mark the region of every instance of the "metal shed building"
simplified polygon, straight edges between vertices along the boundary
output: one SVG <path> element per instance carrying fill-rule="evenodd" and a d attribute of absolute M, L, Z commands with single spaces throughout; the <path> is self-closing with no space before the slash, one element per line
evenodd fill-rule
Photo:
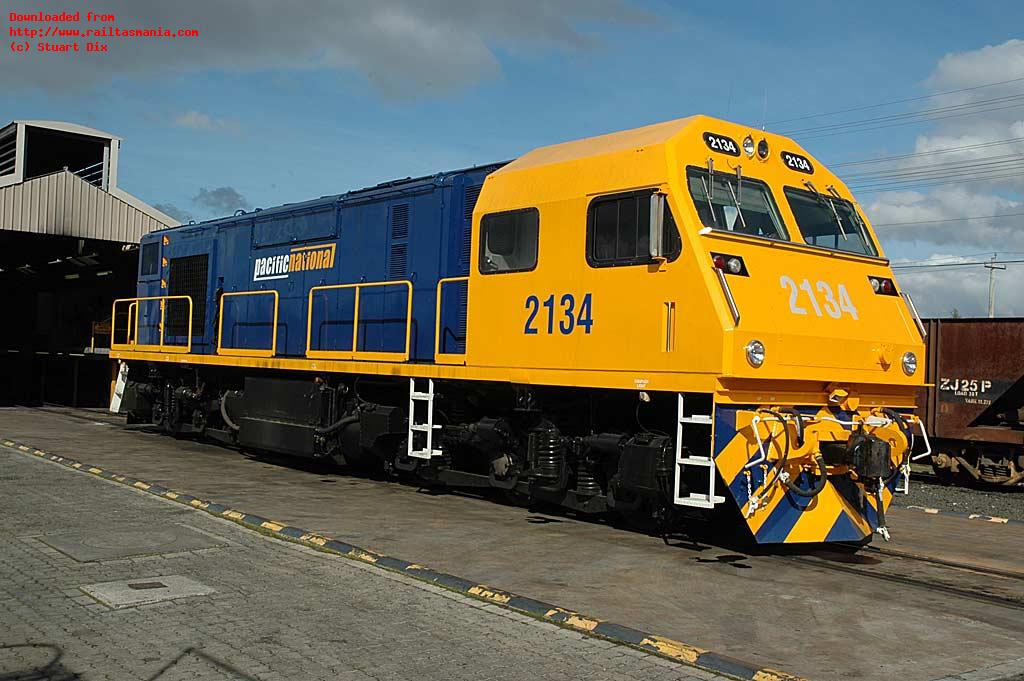
<path fill-rule="evenodd" d="M 105 355 L 105 328 L 113 298 L 132 294 L 134 287 L 137 245 L 142 235 L 154 230 L 177 225 L 177 221 L 118 187 L 120 137 L 80 125 L 54 121 L 16 120 L 0 129 L 0 309 L 4 322 L 0 327 L 0 405 L 16 403 L 101 404 L 109 387 L 110 364 Z"/>

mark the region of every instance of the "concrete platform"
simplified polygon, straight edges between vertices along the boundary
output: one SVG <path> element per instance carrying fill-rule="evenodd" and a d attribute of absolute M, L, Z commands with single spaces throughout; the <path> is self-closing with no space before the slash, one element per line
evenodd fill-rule
<path fill-rule="evenodd" d="M 161 485 L 459 575 L 748 660 L 817 679 L 882 679 L 898 675 L 902 681 L 928 681 L 1008 662 L 1016 657 L 1024 626 L 1021 610 L 769 555 L 744 555 L 726 547 L 680 543 L 667 548 L 659 539 L 569 517 L 541 514 L 464 495 L 434 494 L 408 486 L 347 477 L 327 468 L 255 460 L 221 447 L 124 428 L 117 420 L 97 414 L 60 415 L 39 410 L 0 410 L 0 434 Z M 971 542 L 1015 547 L 1024 545 L 1016 527 L 943 517 L 896 510 L 889 521 L 903 551 L 936 554 L 955 545 L 960 562 L 971 555 Z M 1021 555 L 990 548 L 985 560 L 1015 566 Z M 898 559 L 878 555 L 878 571 L 901 569 Z"/>

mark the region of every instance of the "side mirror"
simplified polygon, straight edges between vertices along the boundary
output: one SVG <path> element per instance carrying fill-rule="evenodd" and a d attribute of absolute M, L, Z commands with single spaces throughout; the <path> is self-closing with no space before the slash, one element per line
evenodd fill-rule
<path fill-rule="evenodd" d="M 650 198 L 650 209 L 649 242 L 650 257 L 654 260 L 665 260 L 663 239 L 664 237 L 664 218 L 666 195 L 659 192 L 654 192 Z"/>

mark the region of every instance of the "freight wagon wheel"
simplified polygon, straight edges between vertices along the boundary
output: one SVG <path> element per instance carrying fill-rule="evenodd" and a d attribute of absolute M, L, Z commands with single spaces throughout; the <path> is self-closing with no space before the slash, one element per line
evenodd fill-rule
<path fill-rule="evenodd" d="M 940 485 L 947 486 L 952 486 L 956 481 L 956 477 L 949 465 L 951 458 L 947 453 L 939 453 L 932 457 L 931 463 L 933 472 Z"/>

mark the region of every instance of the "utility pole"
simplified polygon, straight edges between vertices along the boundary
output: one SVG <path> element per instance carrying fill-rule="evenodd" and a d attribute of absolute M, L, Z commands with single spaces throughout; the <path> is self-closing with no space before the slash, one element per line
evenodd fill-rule
<path fill-rule="evenodd" d="M 992 319 L 995 315 L 994 313 L 995 307 L 995 285 L 994 274 L 997 269 L 1002 270 L 1006 270 L 1006 265 L 997 264 L 996 261 L 998 253 L 994 253 L 989 263 L 983 266 L 990 270 L 989 281 L 988 308 L 988 317 Z"/>

